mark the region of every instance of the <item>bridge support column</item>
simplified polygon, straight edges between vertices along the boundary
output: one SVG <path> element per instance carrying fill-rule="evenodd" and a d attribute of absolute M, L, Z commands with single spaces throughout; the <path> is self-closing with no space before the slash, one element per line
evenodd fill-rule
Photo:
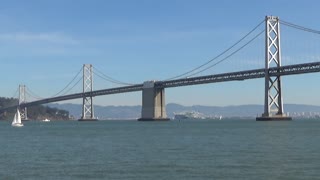
<path fill-rule="evenodd" d="M 283 103 L 281 85 L 281 76 L 279 75 L 272 78 L 269 74 L 269 67 L 276 67 L 281 68 L 281 57 L 280 34 L 280 25 L 278 17 L 271 16 L 267 16 L 265 21 L 266 25 L 266 34 L 265 39 L 266 37 L 265 61 L 265 97 L 264 112 L 261 117 L 257 117 L 256 120 L 259 121 L 283 120 L 291 120 L 292 118 L 285 115 L 283 109 Z"/>
<path fill-rule="evenodd" d="M 20 106 L 22 103 L 26 103 L 26 86 L 24 85 L 19 85 L 19 106 L 20 107 Z M 25 106 L 24 108 L 20 108 L 19 109 L 20 111 L 20 115 L 22 120 L 28 120 L 27 112 L 27 108 Z"/>
<path fill-rule="evenodd" d="M 142 94 L 142 109 L 141 118 L 137 120 L 142 121 L 166 121 L 171 119 L 167 118 L 166 112 L 165 101 L 165 92 L 164 88 L 155 88 L 154 83 L 155 85 L 155 81 L 146 81 L 148 82 L 144 82 Z"/>
<path fill-rule="evenodd" d="M 81 121 L 94 121 L 98 120 L 94 117 L 93 100 L 93 97 L 91 96 L 85 96 L 84 94 L 83 98 L 82 115 L 82 117 L 78 120 Z M 90 64 L 84 64 L 83 67 L 83 94 L 87 93 L 88 92 L 92 92 L 93 88 L 93 78 L 92 65 Z"/>

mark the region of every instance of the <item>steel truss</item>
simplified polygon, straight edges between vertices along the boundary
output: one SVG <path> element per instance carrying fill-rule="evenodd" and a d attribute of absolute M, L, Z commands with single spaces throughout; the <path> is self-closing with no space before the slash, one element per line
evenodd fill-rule
<path fill-rule="evenodd" d="M 270 67 L 274 67 L 281 68 L 281 58 L 280 35 L 280 27 L 279 18 L 274 16 L 266 16 L 265 22 L 266 24 L 266 34 L 265 65 L 265 99 L 264 112 L 262 116 L 267 117 L 274 115 L 278 115 L 283 116 L 283 103 L 281 87 L 281 75 L 271 76 L 269 72 Z"/>
<path fill-rule="evenodd" d="M 20 105 L 23 104 L 27 103 L 26 98 L 26 86 L 24 85 L 19 85 L 19 102 L 20 115 L 22 120 L 26 120 L 28 119 L 27 114 L 27 107 L 21 107 Z"/>
<path fill-rule="evenodd" d="M 93 78 L 92 65 L 90 64 L 84 64 L 83 67 L 83 94 L 90 92 L 90 94 L 93 90 Z M 83 96 L 83 104 L 82 115 L 81 119 L 94 119 L 93 102 L 93 97 L 91 96 Z"/>

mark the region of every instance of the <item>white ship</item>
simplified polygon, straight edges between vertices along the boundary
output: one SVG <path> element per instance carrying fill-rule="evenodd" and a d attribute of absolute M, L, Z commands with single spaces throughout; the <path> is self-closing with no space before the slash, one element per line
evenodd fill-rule
<path fill-rule="evenodd" d="M 42 122 L 50 122 L 50 120 L 46 118 L 47 119 L 42 120 Z"/>
<path fill-rule="evenodd" d="M 174 113 L 174 119 L 177 120 L 185 120 L 189 119 L 193 120 L 204 119 L 208 119 L 221 120 L 222 118 L 221 114 L 220 116 L 207 116 L 201 113 L 193 111 L 190 112 Z"/>

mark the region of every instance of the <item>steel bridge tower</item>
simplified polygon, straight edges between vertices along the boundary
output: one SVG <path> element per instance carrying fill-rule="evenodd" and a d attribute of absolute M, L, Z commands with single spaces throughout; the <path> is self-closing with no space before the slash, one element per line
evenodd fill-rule
<path fill-rule="evenodd" d="M 21 119 L 24 120 L 28 120 L 27 113 L 27 107 L 21 108 L 20 109 L 20 105 L 26 103 L 26 86 L 24 85 L 19 85 L 19 103 L 18 101 L 20 111 Z"/>
<path fill-rule="evenodd" d="M 93 98 L 91 94 L 91 93 L 93 90 L 93 76 L 92 65 L 90 64 L 84 64 L 83 67 L 83 100 L 82 113 L 82 117 L 78 120 L 81 121 L 93 121 L 97 120 L 94 116 L 93 102 Z M 88 94 L 89 92 L 89 96 Z"/>
<path fill-rule="evenodd" d="M 280 27 L 279 18 L 274 16 L 266 16 L 265 21 L 265 33 L 266 31 L 265 38 L 266 43 L 265 52 L 265 97 L 264 112 L 261 117 L 256 118 L 257 121 L 280 120 L 290 120 L 293 118 L 289 117 L 284 114 L 283 105 L 282 93 L 281 84 L 281 75 L 274 76 L 270 76 L 269 72 L 269 68 L 274 67 L 281 68 L 281 55 L 280 32 Z"/>

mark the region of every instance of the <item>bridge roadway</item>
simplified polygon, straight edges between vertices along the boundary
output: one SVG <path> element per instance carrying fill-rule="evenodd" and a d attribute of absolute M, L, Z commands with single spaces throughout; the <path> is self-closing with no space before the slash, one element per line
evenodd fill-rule
<path fill-rule="evenodd" d="M 243 71 L 227 73 L 211 75 L 180 79 L 164 81 L 159 81 L 155 82 L 155 88 L 169 88 L 183 86 L 212 83 L 231 81 L 240 81 L 250 79 L 262 78 L 265 77 L 265 69 L 259 69 Z M 137 85 L 126 86 L 114 88 L 107 89 L 97 90 L 91 92 L 71 94 L 62 96 L 54 97 L 26 103 L 19 106 L 26 107 L 43 104 L 61 101 L 76 99 L 86 97 L 90 97 L 112 94 L 124 93 L 128 92 L 143 91 L 143 84 L 135 84 Z M 269 69 L 270 76 L 278 76 L 291 75 L 309 73 L 320 72 L 320 62 L 316 62 L 312 63 L 308 63 L 283 66 L 279 68 L 275 67 Z M 13 106 L 0 109 L 2 112 L 9 109 L 15 108 L 18 106 Z"/>
<path fill-rule="evenodd" d="M 196 85 L 199 84 L 213 83 L 229 81 L 240 81 L 250 79 L 261 78 L 265 77 L 265 68 L 260 69 L 250 70 L 235 72 L 227 73 L 196 77 L 179 79 L 167 81 L 162 81 L 156 82 L 156 87 L 161 88 L 166 88 L 182 86 Z M 272 76 L 276 76 L 291 75 L 307 73 L 320 72 L 320 62 L 316 62 L 312 63 L 309 63 L 299 64 L 284 66 L 277 68 L 278 67 L 269 68 L 269 75 Z"/>

